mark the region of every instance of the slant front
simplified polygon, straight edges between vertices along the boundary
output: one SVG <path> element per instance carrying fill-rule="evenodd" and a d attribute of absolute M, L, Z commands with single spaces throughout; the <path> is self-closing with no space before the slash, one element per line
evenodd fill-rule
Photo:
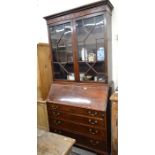
<path fill-rule="evenodd" d="M 68 85 L 62 84 L 52 84 L 52 86 L 49 94 L 48 101 L 59 104 L 63 104 L 81 107 L 91 109 L 102 111 L 106 111 L 107 99 L 109 87 L 106 85 L 98 85 L 80 84 L 66 84 Z"/>

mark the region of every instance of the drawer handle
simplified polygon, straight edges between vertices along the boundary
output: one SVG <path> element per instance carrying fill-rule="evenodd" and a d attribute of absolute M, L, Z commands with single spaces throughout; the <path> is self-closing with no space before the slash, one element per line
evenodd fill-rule
<path fill-rule="evenodd" d="M 104 113 L 102 113 L 102 117 L 104 117 Z"/>
<path fill-rule="evenodd" d="M 53 108 L 51 109 L 58 109 L 58 107 L 59 106 L 55 105 L 50 106 Z"/>
<path fill-rule="evenodd" d="M 90 124 L 94 125 L 98 123 L 98 122 L 99 121 L 90 119 L 88 120 Z"/>
<path fill-rule="evenodd" d="M 98 114 L 95 110 L 94 112 L 90 110 L 89 109 L 88 114 L 92 116 L 96 116 Z"/>
<path fill-rule="evenodd" d="M 91 145 L 95 146 L 99 144 L 99 141 L 95 141 L 91 139 L 89 142 L 91 143 Z"/>
<path fill-rule="evenodd" d="M 60 112 L 56 112 L 54 111 L 52 112 L 54 116 L 59 116 L 60 114 Z"/>
<path fill-rule="evenodd" d="M 63 122 L 59 120 L 58 120 L 54 120 L 54 124 L 57 125 L 59 125 Z"/>
<path fill-rule="evenodd" d="M 94 135 L 98 133 L 98 130 L 96 130 L 91 128 L 90 127 L 89 132 Z"/>

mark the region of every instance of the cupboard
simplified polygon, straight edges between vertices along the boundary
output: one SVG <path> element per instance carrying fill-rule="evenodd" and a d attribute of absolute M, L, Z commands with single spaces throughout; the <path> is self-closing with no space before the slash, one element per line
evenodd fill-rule
<path fill-rule="evenodd" d="M 52 83 L 47 99 L 47 106 L 49 126 L 50 131 L 71 137 L 76 139 L 76 145 L 83 148 L 93 151 L 101 155 L 109 155 L 111 146 L 110 137 L 110 105 L 109 98 L 111 90 L 112 73 L 111 52 L 111 18 L 113 6 L 109 0 L 103 0 L 97 2 L 59 13 L 58 13 L 44 17 L 47 23 L 49 42 L 51 57 L 51 63 L 53 83 Z"/>
<path fill-rule="evenodd" d="M 49 130 L 48 123 L 47 108 L 46 103 L 46 99 L 51 85 L 52 79 L 51 65 L 51 61 L 49 45 L 45 43 L 38 43 L 37 46 L 37 127 L 41 129 L 47 130 L 47 131 Z"/>
<path fill-rule="evenodd" d="M 52 65 L 53 79 L 56 81 L 65 81 L 88 82 L 101 82 L 106 83 L 112 81 L 111 54 L 111 17 L 113 6 L 108 0 L 104 0 L 84 6 L 60 13 L 44 17 L 46 19 L 48 28 L 48 32 L 50 48 L 52 56 Z"/>

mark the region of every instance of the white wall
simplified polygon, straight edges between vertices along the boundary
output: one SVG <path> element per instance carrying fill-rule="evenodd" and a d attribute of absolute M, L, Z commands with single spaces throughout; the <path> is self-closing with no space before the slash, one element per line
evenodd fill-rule
<path fill-rule="evenodd" d="M 47 42 L 48 44 L 48 39 L 47 28 L 45 20 L 42 18 L 45 16 L 60 12 L 77 7 L 83 5 L 90 3 L 92 3 L 97 1 L 99 0 L 39 0 L 37 1 L 38 15 L 37 21 L 38 23 L 38 42 Z M 115 88 L 118 84 L 117 72 L 118 72 L 117 68 L 118 54 L 118 43 L 117 39 L 118 33 L 118 1 L 116 0 L 111 0 L 112 5 L 113 3 L 114 8 L 112 16 L 112 53 L 113 73 L 113 79 L 115 86 Z"/>

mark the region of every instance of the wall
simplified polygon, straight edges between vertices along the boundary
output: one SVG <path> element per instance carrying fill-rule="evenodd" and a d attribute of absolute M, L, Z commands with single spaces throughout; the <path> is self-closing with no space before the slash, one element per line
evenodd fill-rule
<path fill-rule="evenodd" d="M 37 21 L 39 25 L 38 30 L 38 42 L 43 42 L 48 43 L 47 30 L 46 22 L 45 21 L 43 18 L 45 16 L 60 12 L 77 7 L 83 5 L 90 3 L 96 2 L 98 0 L 64 0 L 38 0 L 37 2 L 38 16 Z M 117 76 L 118 68 L 117 62 L 118 62 L 118 25 L 118 1 L 116 0 L 111 0 L 112 5 L 113 3 L 114 8 L 112 16 L 112 64 L 113 68 L 112 75 L 113 76 L 112 78 L 114 82 L 114 83 L 115 88 L 118 84 L 118 80 Z"/>

